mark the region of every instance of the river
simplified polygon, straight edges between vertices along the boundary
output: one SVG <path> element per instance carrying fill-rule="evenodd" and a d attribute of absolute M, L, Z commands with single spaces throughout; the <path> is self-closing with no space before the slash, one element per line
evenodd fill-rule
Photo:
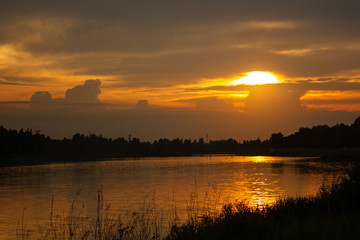
<path fill-rule="evenodd" d="M 339 163 L 322 162 L 315 158 L 275 157 L 253 157 L 221 155 L 205 156 L 152 158 L 128 159 L 105 159 L 101 161 L 0 168 L 0 239 L 16 239 L 16 229 L 21 227 L 23 219 L 29 229 L 34 229 L 44 222 L 48 221 L 52 202 L 55 210 L 59 212 L 66 212 L 74 201 L 83 208 L 83 215 L 92 216 L 96 210 L 98 189 L 102 189 L 105 202 L 111 204 L 111 210 L 116 213 L 136 211 L 149 202 L 156 204 L 156 211 L 161 212 L 166 223 L 169 211 L 174 211 L 175 206 L 179 218 L 183 220 L 187 217 L 187 206 L 191 200 L 195 200 L 200 208 L 208 198 L 215 200 L 219 208 L 223 203 L 239 200 L 246 200 L 250 206 L 261 206 L 274 203 L 278 198 L 315 195 L 323 184 L 328 184 L 343 176 L 350 166 Z"/>

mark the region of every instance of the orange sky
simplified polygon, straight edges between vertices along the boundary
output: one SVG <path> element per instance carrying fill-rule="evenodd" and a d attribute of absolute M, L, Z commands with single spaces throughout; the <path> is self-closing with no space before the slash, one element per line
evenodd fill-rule
<path fill-rule="evenodd" d="M 323 3 L 308 0 L 272 3 L 264 0 L 257 3 L 250 1 L 191 1 L 171 2 L 156 0 L 151 2 L 141 1 L 137 3 L 111 2 L 102 5 L 94 1 L 78 2 L 65 1 L 58 3 L 43 1 L 32 4 L 26 1 L 5 1 L 0 11 L 0 118 L 0 124 L 17 128 L 25 127 L 35 128 L 57 137 L 67 136 L 78 131 L 105 133 L 109 135 L 125 135 L 132 132 L 150 139 L 162 136 L 174 136 L 185 131 L 173 131 L 179 124 L 188 131 L 183 137 L 200 137 L 211 131 L 214 138 L 231 137 L 242 139 L 260 136 L 264 138 L 272 131 L 292 132 L 302 125 L 349 123 L 360 113 L 360 67 L 358 61 L 360 54 L 358 2 L 326 3 L 326 9 Z M 266 85 L 253 85 L 240 80 L 255 71 L 269 72 L 278 78 L 279 83 Z M 128 116 L 123 128 L 114 131 L 101 126 L 114 124 L 112 114 Z M 83 128 L 73 125 L 70 112 L 90 122 Z M 144 122 L 135 124 L 138 110 L 147 111 Z M 282 125 L 286 114 L 301 118 Z M 264 117 L 270 120 L 260 127 L 253 123 Z M 84 116 L 90 114 L 108 116 L 102 120 Z M 56 116 L 69 114 L 68 125 Z M 213 122 L 204 128 L 201 123 L 203 117 Z M 229 127 L 215 131 L 220 122 Z M 156 134 L 148 129 L 157 126 Z M 224 119 L 220 117 L 225 112 L 230 115 Z M 171 122 L 159 124 L 161 118 Z"/>

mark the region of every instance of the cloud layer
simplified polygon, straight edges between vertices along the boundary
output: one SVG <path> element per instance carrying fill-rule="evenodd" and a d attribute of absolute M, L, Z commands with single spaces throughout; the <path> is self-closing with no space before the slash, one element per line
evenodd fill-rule
<path fill-rule="evenodd" d="M 6 1 L 0 12 L 5 21 L 1 21 L 0 28 L 2 35 L 0 39 L 0 47 L 8 46 L 12 52 L 4 53 L 7 60 L 11 59 L 0 72 L 9 82 L 23 74 L 11 71 L 20 63 L 43 69 L 60 71 L 62 74 L 89 77 L 96 74 L 96 78 L 112 78 L 125 85 L 158 87 L 175 85 L 181 83 L 190 83 L 201 78 L 212 78 L 225 77 L 253 70 L 268 70 L 292 77 L 306 78 L 332 74 L 359 69 L 357 61 L 360 53 L 359 30 L 360 17 L 355 9 L 359 9 L 359 3 L 355 1 L 286 1 L 219 1 L 179 1 L 175 2 L 161 1 L 136 1 L 136 3 L 111 1 L 106 4 L 101 4 L 95 1 L 77 1 L 77 3 L 66 1 L 50 3 L 42 0 L 35 4 L 24 1 Z M 30 79 L 22 81 L 35 81 L 35 76 Z M 28 59 L 25 63 L 24 56 Z"/>
<path fill-rule="evenodd" d="M 100 80 L 86 80 L 83 85 L 78 85 L 70 89 L 66 90 L 64 98 L 59 98 L 53 99 L 51 95 L 48 91 L 37 91 L 31 96 L 29 104 L 32 109 L 52 109 L 52 110 L 61 108 L 64 110 L 72 109 L 75 107 L 82 107 L 79 109 L 87 109 L 92 106 L 99 106 L 100 102 L 98 96 L 101 92 L 100 88 L 101 82 Z"/>
<path fill-rule="evenodd" d="M 66 128 L 71 132 L 97 130 L 111 133 L 111 126 L 117 129 L 116 133 L 133 133 L 151 137 L 171 135 L 194 136 L 208 132 L 217 137 L 233 137 L 233 135 L 255 137 L 272 131 L 291 130 L 301 125 L 320 123 L 352 122 L 354 117 L 360 110 L 360 24 L 360 1 L 305 0 L 253 1 L 248 0 L 242 1 L 229 0 L 169 1 L 162 0 L 108 1 L 104 4 L 94 0 L 84 1 L 16 1 L 4 0 L 0 9 L 0 109 L 7 114 L 2 120 L 17 127 L 28 124 L 35 128 L 43 128 L 57 136 Z M 251 71 L 269 71 L 278 75 L 282 83 L 277 85 L 261 86 L 232 85 L 227 84 Z M 102 113 L 102 118 L 90 114 Z M 73 112 L 87 112 L 85 116 Z"/>

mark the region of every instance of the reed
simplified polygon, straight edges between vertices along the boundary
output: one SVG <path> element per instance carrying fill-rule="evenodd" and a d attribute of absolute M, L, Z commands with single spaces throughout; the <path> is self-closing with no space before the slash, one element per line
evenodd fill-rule
<path fill-rule="evenodd" d="M 224 204 L 220 203 L 220 194 L 213 185 L 212 194 L 208 190 L 201 201 L 196 191 L 190 195 L 187 205 L 187 219 L 180 222 L 174 205 L 170 213 L 169 230 L 164 231 L 162 214 L 157 209 L 155 202 L 155 193 L 151 201 L 144 202 L 142 208 L 129 214 L 116 214 L 111 211 L 111 207 L 104 199 L 102 187 L 97 194 L 97 205 L 95 217 L 91 218 L 83 215 L 84 206 L 78 206 L 76 197 L 71 204 L 66 214 L 57 214 L 54 208 L 54 200 L 52 198 L 48 224 L 38 226 L 38 231 L 29 231 L 24 220 L 24 213 L 17 234 L 18 240 L 30 240 L 34 239 L 43 240 L 119 240 L 126 239 L 147 240 L 204 239 L 357 239 L 360 234 L 359 224 L 360 220 L 360 171 L 356 170 L 350 177 L 330 186 L 323 186 L 316 196 L 280 199 L 275 204 L 258 207 L 252 207 L 245 201 L 238 201 Z"/>
<path fill-rule="evenodd" d="M 128 240 L 132 239 L 141 240 L 146 240 L 151 239 L 155 240 L 160 239 L 161 233 L 161 218 L 156 210 L 154 201 L 144 205 L 139 211 L 128 214 L 114 214 L 111 210 L 111 205 L 104 201 L 103 192 L 101 187 L 97 194 L 97 205 L 95 217 L 91 218 L 83 215 L 84 206 L 77 206 L 77 197 L 75 197 L 68 210 L 67 213 L 56 213 L 54 206 L 54 200 L 52 197 L 49 218 L 47 224 L 41 224 L 38 220 L 38 230 L 34 231 L 28 230 L 23 215 L 22 220 L 18 227 L 17 236 L 18 240 L 105 240 Z"/>
<path fill-rule="evenodd" d="M 341 182 L 328 186 L 324 186 L 316 196 L 294 198 L 280 199 L 273 205 L 269 206 L 255 207 L 251 207 L 244 201 L 230 203 L 223 206 L 221 211 L 214 215 L 210 216 L 205 215 L 201 216 L 196 220 L 191 219 L 182 224 L 172 226 L 170 233 L 166 238 L 167 240 L 184 239 L 293 239 L 358 239 L 360 232 L 359 224 L 360 220 L 360 172 L 358 171 L 351 175 L 349 179 L 345 179 Z"/>

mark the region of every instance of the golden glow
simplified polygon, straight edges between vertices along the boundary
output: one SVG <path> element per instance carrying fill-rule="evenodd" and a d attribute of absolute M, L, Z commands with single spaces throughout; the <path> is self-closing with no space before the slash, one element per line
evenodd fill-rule
<path fill-rule="evenodd" d="M 279 160 L 277 157 L 265 156 L 248 156 L 250 157 L 246 157 L 246 159 L 252 161 L 250 162 L 255 162 L 259 163 L 264 162 L 268 163 L 271 162 L 275 162 Z"/>
<path fill-rule="evenodd" d="M 360 91 L 356 90 L 349 90 L 343 91 L 335 90 L 337 91 L 325 90 L 327 91 L 321 90 L 309 90 L 300 99 L 301 103 L 305 106 L 310 109 L 324 109 L 330 111 L 342 111 L 355 112 L 360 111 Z"/>
<path fill-rule="evenodd" d="M 118 87 L 121 85 L 123 76 L 115 75 L 103 75 L 85 74 L 88 72 L 85 66 L 80 65 L 78 68 L 67 69 L 62 67 L 62 63 L 66 63 L 71 58 L 96 58 L 92 54 L 83 56 L 75 54 L 69 56 L 65 55 L 48 55 L 36 56 L 15 45 L 0 45 L 0 70 L 6 73 L 11 73 L 12 78 L 17 80 L 12 81 L 0 76 L 0 82 L 4 87 L 0 87 L 0 102 L 14 102 L 19 101 L 27 102 L 35 91 L 49 91 L 53 99 L 60 98 L 64 98 L 66 90 L 81 84 L 88 79 L 100 79 L 102 82 L 99 100 L 104 103 L 111 103 L 108 109 L 124 109 L 133 108 L 136 103 L 139 99 L 147 99 L 152 107 L 170 107 L 196 109 L 197 103 L 202 99 L 211 98 L 215 98 L 221 101 L 232 103 L 235 111 L 240 111 L 243 107 L 243 101 L 248 95 L 250 91 L 244 90 L 240 91 L 233 89 L 221 88 L 229 83 L 229 78 L 203 79 L 198 79 L 194 84 L 179 85 L 169 86 L 165 88 L 151 87 L 146 88 L 132 87 Z M 13 107 L 7 103 L 0 106 L 2 107 Z M 27 106 L 26 104 L 16 104 L 20 107 Z M 104 54 L 105 57 L 115 57 L 112 55 Z"/>
<path fill-rule="evenodd" d="M 341 91 L 337 90 L 308 90 L 305 95 L 300 98 L 300 100 L 308 101 L 315 100 L 345 100 L 356 99 L 360 98 L 360 91 L 356 90 Z"/>
<path fill-rule="evenodd" d="M 255 29 L 263 29 L 267 30 L 276 29 L 291 29 L 296 28 L 300 26 L 300 24 L 296 22 L 286 21 L 252 21 L 245 24 L 250 28 Z"/>
<path fill-rule="evenodd" d="M 266 160 L 265 157 L 261 156 L 255 156 L 253 159 L 254 162 L 264 162 Z"/>
<path fill-rule="evenodd" d="M 47 55 L 35 56 L 18 45 L 6 44 L 0 46 L 0 71 L 5 73 L 0 78 L 0 102 L 4 102 L 1 107 L 13 108 L 14 106 L 23 108 L 28 107 L 26 103 L 35 91 L 49 91 L 53 99 L 64 98 L 66 90 L 81 84 L 88 79 L 102 79 L 100 102 L 109 103 L 109 108 L 115 110 L 121 108 L 128 109 L 133 107 L 139 99 L 147 99 L 152 107 L 167 107 L 197 109 L 199 102 L 203 99 L 207 105 L 211 106 L 211 102 L 206 102 L 206 99 L 216 99 L 218 104 L 225 103 L 234 106 L 228 111 L 244 111 L 245 106 L 244 99 L 248 96 L 251 89 L 241 88 L 234 86 L 240 84 L 253 85 L 270 84 L 286 82 L 285 78 L 280 75 L 262 71 L 255 71 L 236 76 L 210 79 L 202 78 L 192 84 L 168 86 L 164 88 L 154 87 L 143 88 L 135 87 L 121 87 L 125 76 L 117 75 L 96 75 L 88 72 L 86 66 L 81 65 L 77 68 L 66 69 L 63 65 L 71 58 L 91 58 L 97 55 Z M 360 111 L 360 91 L 356 90 L 338 91 L 320 91 L 308 90 L 305 95 L 300 98 L 301 103 L 309 109 L 323 109 L 331 111 L 346 111 L 353 112 Z M 358 82 L 359 71 L 355 71 L 343 76 L 335 76 L 351 79 L 347 82 Z M 298 49 L 294 51 L 286 52 L 289 54 L 300 55 L 308 53 L 306 49 Z M 260 100 L 258 106 L 266 106 L 261 101 L 269 94 L 260 89 L 264 93 L 255 97 Z M 254 109 L 258 111 L 266 111 L 266 107 Z M 115 57 L 116 55 L 103 54 L 104 57 Z M 223 109 L 219 104 L 216 109 Z M 16 104 L 9 104 L 16 101 Z"/>
<path fill-rule="evenodd" d="M 291 49 L 287 50 L 272 50 L 273 53 L 281 55 L 294 56 L 306 56 L 311 54 L 315 51 L 314 50 L 308 49 Z"/>
<path fill-rule="evenodd" d="M 78 74 L 78 72 L 86 72 L 85 69 L 74 69 L 70 70 L 57 66 L 63 60 L 61 56 L 44 55 L 40 56 L 35 56 L 18 46 L 9 44 L 5 45 L 0 45 L 0 70 L 16 80 L 11 81 L 6 79 L 7 78 L 1 75 L 0 80 L 4 84 L 0 88 L 0 101 L 28 101 L 33 93 L 36 91 L 49 91 L 53 98 L 60 98 L 64 96 L 66 90 L 82 83 L 88 79 L 114 79 L 115 77 L 106 75 Z"/>
<path fill-rule="evenodd" d="M 234 81 L 230 82 L 231 85 L 238 85 L 242 84 L 251 85 L 257 85 L 270 84 L 279 83 L 279 80 L 271 73 L 269 72 L 256 71 L 252 72 L 246 73 L 247 76 L 242 77 Z"/>

